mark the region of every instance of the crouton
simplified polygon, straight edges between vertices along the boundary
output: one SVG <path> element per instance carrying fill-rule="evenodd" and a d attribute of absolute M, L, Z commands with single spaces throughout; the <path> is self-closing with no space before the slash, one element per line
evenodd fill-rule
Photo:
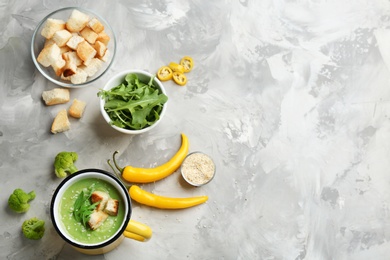
<path fill-rule="evenodd" d="M 85 27 L 84 29 L 80 31 L 80 35 L 87 41 L 91 44 L 94 44 L 97 38 L 98 38 L 98 34 L 88 27 Z"/>
<path fill-rule="evenodd" d="M 69 109 L 69 115 L 75 118 L 81 118 L 84 112 L 86 106 L 86 102 L 76 99 L 74 99 L 72 104 L 70 108 Z"/>
<path fill-rule="evenodd" d="M 77 68 L 76 74 L 72 75 L 70 78 L 71 83 L 76 84 L 80 84 L 86 82 L 87 80 L 88 75 L 87 74 L 83 69 L 79 68 Z"/>
<path fill-rule="evenodd" d="M 70 60 L 66 60 L 66 63 L 62 71 L 62 75 L 66 78 L 71 76 L 75 74 L 76 74 L 77 70 L 77 66 L 75 61 L 71 59 Z"/>
<path fill-rule="evenodd" d="M 68 41 L 72 36 L 72 35 L 69 31 L 64 29 L 65 30 L 60 30 L 54 33 L 53 37 L 52 38 L 55 43 L 60 47 L 61 47 L 65 46 Z"/>
<path fill-rule="evenodd" d="M 46 39 L 44 43 L 44 47 L 47 47 L 55 43 L 53 39 Z"/>
<path fill-rule="evenodd" d="M 51 132 L 54 134 L 66 131 L 70 129 L 70 123 L 68 119 L 67 112 L 65 109 L 61 109 L 63 110 L 60 110 L 54 119 L 54 120 L 51 127 Z"/>
<path fill-rule="evenodd" d="M 110 52 L 108 48 L 105 52 L 104 56 L 100 57 L 99 57 L 102 61 L 107 62 L 109 58 L 110 54 Z"/>
<path fill-rule="evenodd" d="M 50 106 L 53 105 L 61 104 L 69 102 L 70 98 L 70 94 L 69 89 L 61 88 L 54 88 L 54 89 L 46 91 L 43 91 L 42 96 L 43 99 L 46 105 Z"/>
<path fill-rule="evenodd" d="M 99 41 L 96 41 L 94 45 L 93 46 L 96 51 L 97 51 L 97 55 L 99 58 L 104 56 L 105 53 L 107 49 L 106 45 Z"/>
<path fill-rule="evenodd" d="M 93 18 L 89 21 L 88 25 L 94 32 L 99 33 L 103 31 L 104 30 L 104 26 L 100 21 L 95 18 Z"/>
<path fill-rule="evenodd" d="M 77 54 L 80 58 L 82 60 L 85 62 L 90 60 L 95 57 L 96 53 L 97 53 L 96 51 L 88 42 L 84 41 L 80 43 L 79 43 L 76 50 Z"/>
<path fill-rule="evenodd" d="M 96 210 L 99 211 L 103 211 L 106 206 L 107 200 L 108 202 L 109 197 L 108 193 L 101 191 L 93 191 L 91 195 L 91 201 L 92 203 L 101 202 L 97 205 Z"/>
<path fill-rule="evenodd" d="M 108 216 L 108 214 L 102 211 L 97 211 L 95 210 L 90 216 L 90 218 L 88 222 L 89 227 L 93 230 L 95 230 L 102 225 L 107 218 Z"/>
<path fill-rule="evenodd" d="M 100 59 L 96 58 L 92 58 L 90 62 L 86 63 L 89 65 L 86 65 L 83 69 L 87 74 L 90 78 L 92 76 L 102 67 L 103 63 Z"/>
<path fill-rule="evenodd" d="M 61 47 L 60 48 L 60 53 L 62 54 L 70 51 L 73 49 L 71 49 L 67 46 L 66 45 Z"/>
<path fill-rule="evenodd" d="M 55 43 L 43 48 L 41 52 L 39 54 L 37 58 L 37 60 L 41 65 L 45 67 L 49 67 L 51 65 L 57 60 L 61 53 L 60 54 L 60 49 Z"/>
<path fill-rule="evenodd" d="M 106 31 L 101 31 L 103 32 L 98 33 L 98 36 L 96 40 L 101 42 L 107 46 L 110 40 L 110 37 L 104 32 Z"/>
<path fill-rule="evenodd" d="M 107 202 L 104 211 L 109 215 L 113 216 L 117 216 L 119 208 L 119 201 L 115 199 L 110 198 Z"/>
<path fill-rule="evenodd" d="M 59 76 L 62 74 L 66 64 L 65 60 L 61 57 L 63 56 L 58 56 L 58 57 L 51 65 L 56 75 Z"/>
<path fill-rule="evenodd" d="M 76 50 L 79 43 L 85 40 L 85 39 L 77 34 L 73 34 L 71 38 L 70 38 L 66 44 L 68 47 L 74 50 Z"/>
<path fill-rule="evenodd" d="M 48 39 L 52 38 L 55 32 L 65 29 L 65 21 L 58 19 L 48 18 L 46 21 L 44 26 L 41 32 L 41 35 L 47 39 Z"/>
<path fill-rule="evenodd" d="M 71 32 L 79 32 L 88 24 L 89 20 L 90 19 L 88 15 L 79 11 L 76 9 L 74 10 L 73 10 L 69 18 L 66 23 L 66 28 Z"/>
<path fill-rule="evenodd" d="M 76 66 L 78 66 L 82 65 L 83 62 L 82 61 L 78 56 L 76 52 L 74 51 L 68 51 L 70 52 L 66 52 L 62 54 L 62 56 L 65 61 L 69 61 L 70 62 L 75 63 Z"/>

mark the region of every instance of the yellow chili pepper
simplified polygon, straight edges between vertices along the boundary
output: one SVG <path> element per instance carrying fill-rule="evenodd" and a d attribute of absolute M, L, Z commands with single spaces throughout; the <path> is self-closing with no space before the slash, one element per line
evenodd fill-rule
<path fill-rule="evenodd" d="M 130 220 L 127 226 L 125 231 L 123 232 L 124 236 L 143 242 L 144 242 L 150 239 L 152 235 L 152 229 L 148 226 L 144 224 L 134 220 Z"/>
<path fill-rule="evenodd" d="M 185 56 L 181 59 L 180 64 L 181 65 L 182 65 L 184 69 L 184 73 L 185 71 L 186 73 L 192 70 L 193 66 L 194 66 L 193 59 L 189 56 Z"/>
<path fill-rule="evenodd" d="M 170 62 L 169 67 L 173 72 L 185 73 L 184 72 L 184 67 L 181 65 L 174 62 Z"/>
<path fill-rule="evenodd" d="M 170 68 L 167 66 L 163 66 L 158 70 L 157 75 L 158 79 L 162 81 L 166 81 L 172 79 L 172 72 L 171 68 Z"/>
<path fill-rule="evenodd" d="M 138 186 L 132 185 L 129 190 L 130 197 L 134 200 L 141 204 L 157 208 L 164 209 L 182 209 L 192 207 L 203 203 L 208 200 L 208 196 L 189 197 L 185 198 L 174 198 L 161 196 L 153 194 L 142 189 Z"/>
<path fill-rule="evenodd" d="M 186 135 L 182 133 L 181 135 L 182 139 L 182 143 L 181 146 L 174 156 L 167 162 L 159 166 L 152 168 L 140 168 L 131 166 L 127 166 L 123 168 L 121 168 L 116 164 L 115 155 L 117 152 L 114 153 L 113 158 L 114 163 L 116 167 L 122 174 L 122 178 L 128 182 L 139 183 L 148 183 L 160 180 L 170 175 L 178 169 L 188 153 L 189 148 L 189 144 L 188 139 Z"/>
<path fill-rule="evenodd" d="M 184 86 L 187 82 L 187 77 L 182 73 L 177 72 L 173 72 L 173 79 L 175 83 L 181 86 Z"/>

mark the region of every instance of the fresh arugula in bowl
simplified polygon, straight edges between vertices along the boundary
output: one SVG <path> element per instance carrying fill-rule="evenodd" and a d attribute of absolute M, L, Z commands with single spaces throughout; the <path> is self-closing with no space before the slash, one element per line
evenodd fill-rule
<path fill-rule="evenodd" d="M 169 98 L 153 85 L 154 76 L 150 78 L 149 82 L 142 82 L 136 74 L 130 73 L 132 74 L 127 74 L 123 82 L 119 85 L 109 90 L 101 90 L 98 92 L 98 96 L 105 100 L 104 108 L 111 120 L 110 124 L 114 125 L 121 128 L 133 130 L 139 130 L 150 126 L 159 120 L 163 106 Z"/>

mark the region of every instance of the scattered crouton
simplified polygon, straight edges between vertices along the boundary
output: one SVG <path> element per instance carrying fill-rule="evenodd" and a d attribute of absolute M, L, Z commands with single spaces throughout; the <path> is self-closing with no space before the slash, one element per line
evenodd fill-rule
<path fill-rule="evenodd" d="M 72 104 L 69 109 L 69 115 L 75 118 L 81 118 L 84 112 L 86 106 L 86 102 L 76 99 L 74 99 Z"/>
<path fill-rule="evenodd" d="M 106 204 L 106 206 L 104 210 L 107 214 L 113 216 L 117 216 L 119 207 L 119 201 L 115 199 L 109 198 Z"/>
<path fill-rule="evenodd" d="M 66 28 L 71 32 L 79 32 L 88 24 L 89 20 L 90 19 L 88 15 L 79 11 L 76 9 L 74 9 L 71 14 L 69 18 L 66 23 Z"/>
<path fill-rule="evenodd" d="M 93 18 L 89 21 L 88 25 L 94 32 L 99 33 L 103 31 L 104 30 L 104 26 L 98 19 L 94 18 Z"/>
<path fill-rule="evenodd" d="M 51 132 L 54 134 L 61 133 L 59 132 L 64 132 L 70 129 L 70 122 L 69 122 L 66 109 L 61 109 L 63 110 L 60 110 L 54 119 L 54 120 L 51 127 Z"/>
<path fill-rule="evenodd" d="M 70 38 L 66 44 L 68 47 L 74 50 L 76 50 L 79 43 L 85 40 L 85 39 L 77 34 L 73 34 L 71 38 Z"/>
<path fill-rule="evenodd" d="M 61 75 L 65 77 L 69 77 L 77 73 L 77 66 L 75 61 L 71 59 L 65 61 L 66 63 L 64 67 Z"/>
<path fill-rule="evenodd" d="M 55 33 L 57 31 L 65 29 L 65 21 L 58 19 L 48 18 L 46 21 L 44 26 L 41 32 L 41 35 L 47 39 L 48 39 L 52 38 Z"/>
<path fill-rule="evenodd" d="M 97 211 L 95 210 L 90 216 L 90 218 L 88 222 L 89 227 L 93 230 L 95 230 L 102 225 L 107 218 L 108 216 L 108 214 L 102 211 Z"/>
<path fill-rule="evenodd" d="M 50 106 L 53 105 L 61 104 L 69 102 L 70 98 L 70 94 L 69 89 L 61 88 L 54 88 L 54 89 L 46 91 L 45 90 L 42 94 L 42 97 L 46 105 Z"/>

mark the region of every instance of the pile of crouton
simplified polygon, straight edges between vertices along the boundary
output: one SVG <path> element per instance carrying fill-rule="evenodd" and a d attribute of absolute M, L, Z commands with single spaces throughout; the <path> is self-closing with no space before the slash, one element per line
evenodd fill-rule
<path fill-rule="evenodd" d="M 76 9 L 74 9 L 66 22 L 59 19 L 48 18 L 40 34 L 45 38 L 44 47 L 38 55 L 37 60 L 43 67 L 52 67 L 56 75 L 74 84 L 81 84 L 86 82 L 88 78 L 94 76 L 102 66 L 108 59 L 109 51 L 107 47 L 110 40 L 109 36 L 105 31 L 104 25 L 96 18 L 90 16 Z"/>
<path fill-rule="evenodd" d="M 117 216 L 119 207 L 119 201 L 110 197 L 109 194 L 103 191 L 94 191 L 91 195 L 91 202 L 94 203 L 99 203 L 96 208 L 91 215 L 89 220 L 88 223 L 89 227 L 93 230 L 95 230 L 102 225 L 109 215 L 112 216 Z"/>

